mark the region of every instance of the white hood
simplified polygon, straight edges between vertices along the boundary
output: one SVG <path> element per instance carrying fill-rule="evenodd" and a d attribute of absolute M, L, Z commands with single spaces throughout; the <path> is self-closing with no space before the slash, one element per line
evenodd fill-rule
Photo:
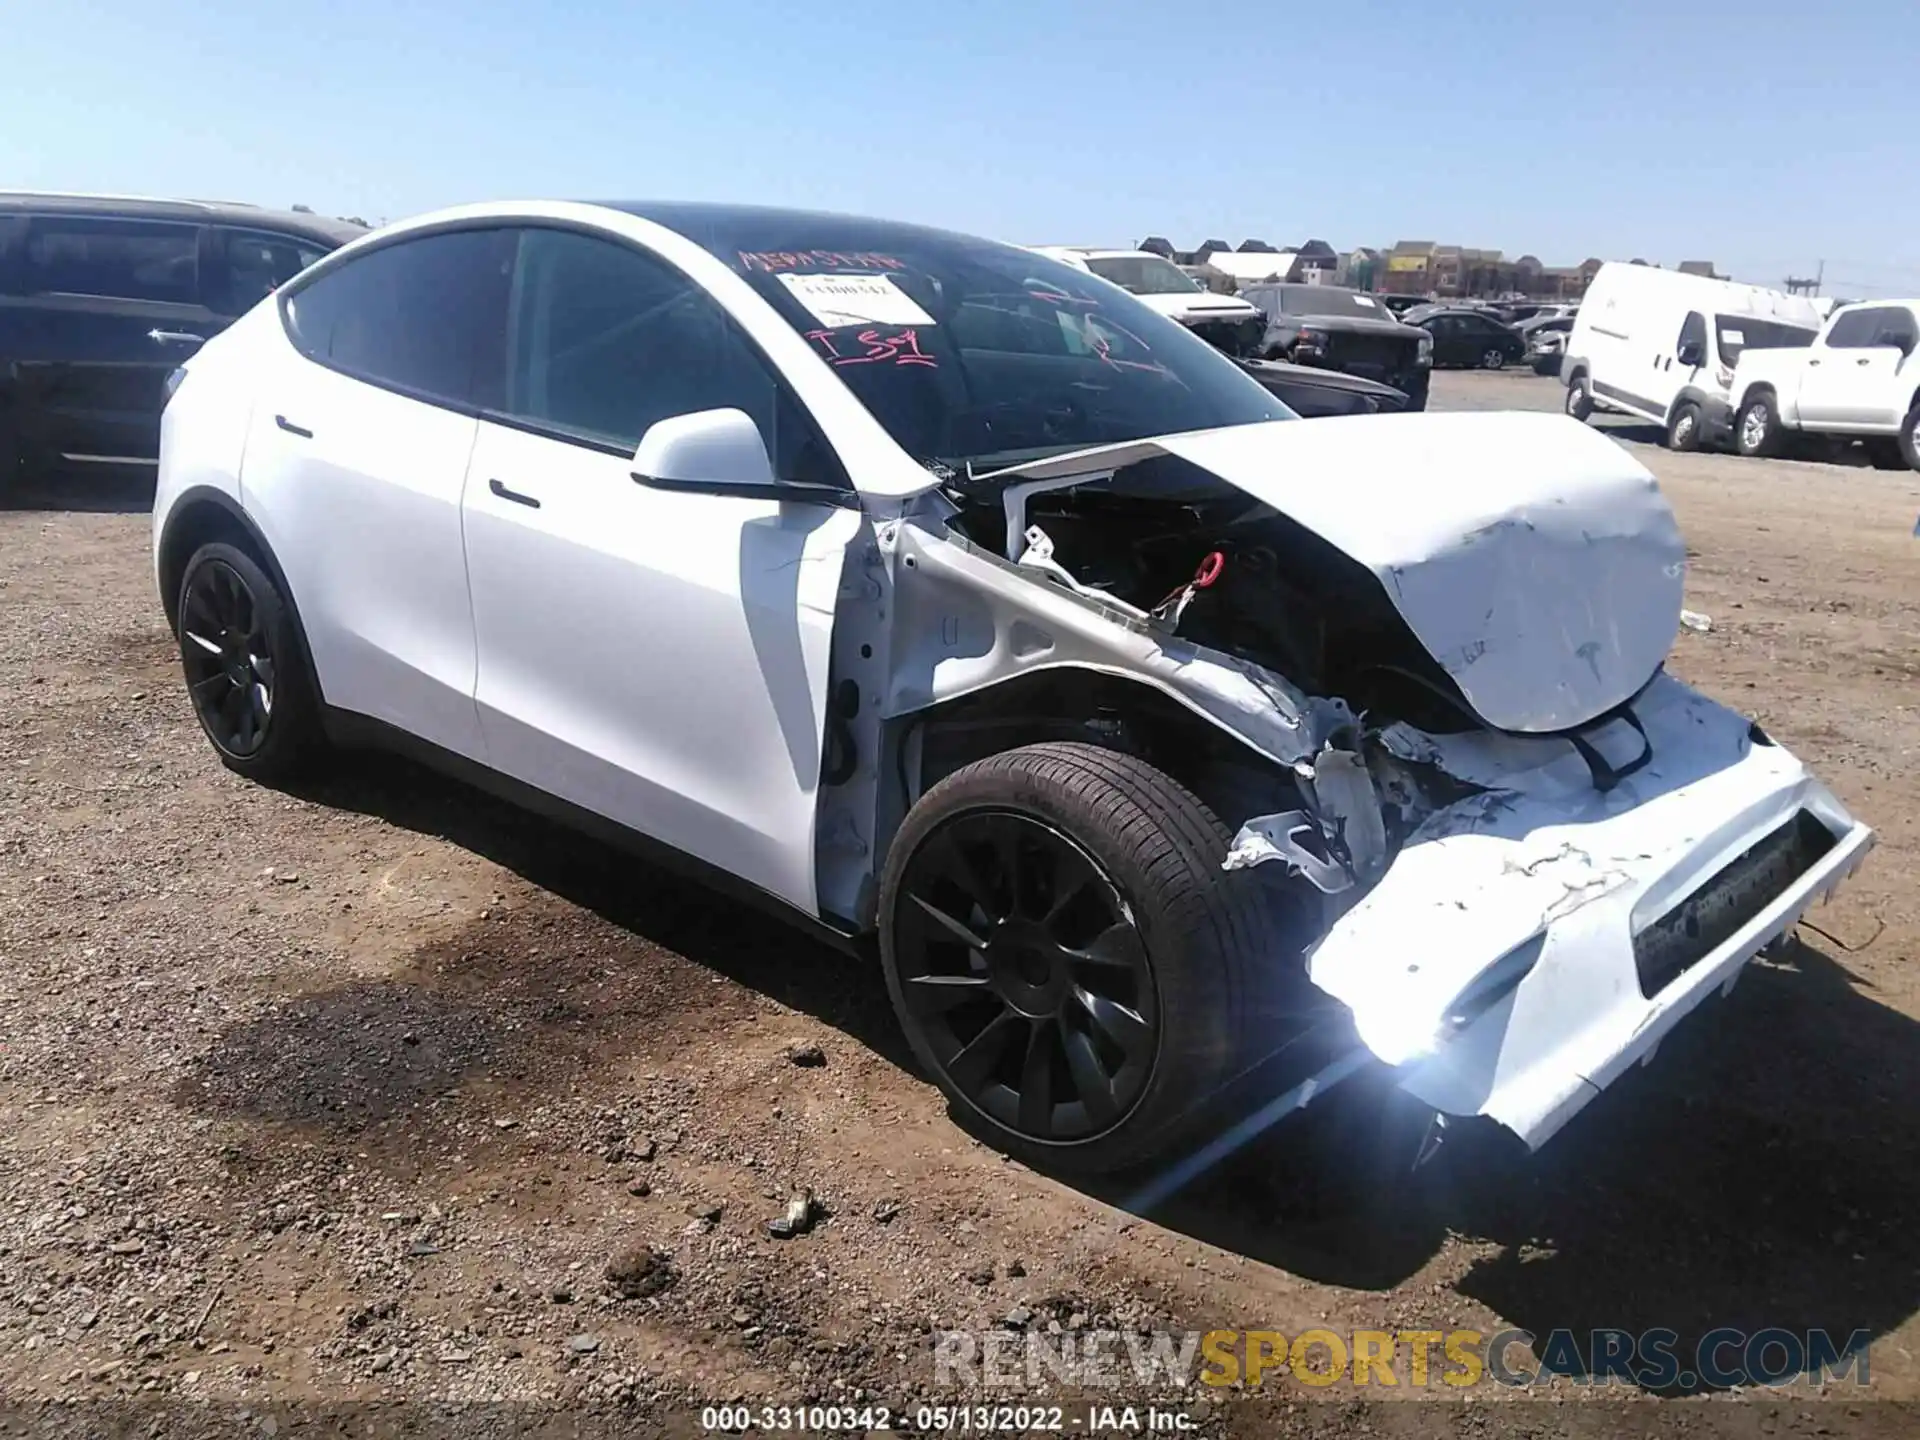
<path fill-rule="evenodd" d="M 1407 414 L 1280 422 L 1172 435 L 1047 459 L 999 474 L 1038 480 L 1104 473 L 1161 453 L 1185 458 L 1291 517 L 1373 572 L 1414 634 L 1489 725 L 1514 732 L 1547 732 L 1579 726 L 1631 697 L 1646 684 L 1673 645 L 1681 607 L 1685 552 L 1674 518 L 1652 475 L 1615 442 L 1564 415 L 1527 412 Z"/>

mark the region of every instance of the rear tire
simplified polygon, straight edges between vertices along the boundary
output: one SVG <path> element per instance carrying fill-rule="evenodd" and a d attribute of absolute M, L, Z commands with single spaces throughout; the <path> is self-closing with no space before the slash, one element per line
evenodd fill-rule
<path fill-rule="evenodd" d="M 326 750 L 319 695 L 293 613 L 262 566 L 247 552 L 223 541 L 201 545 L 185 566 L 177 609 L 177 636 L 190 698 L 205 733 L 227 768 L 256 781 L 281 782 L 309 771 Z"/>
<path fill-rule="evenodd" d="M 1904 420 L 1898 442 L 1902 456 L 1910 468 L 1920 471 L 1920 398 L 1917 398 Z"/>
<path fill-rule="evenodd" d="M 1203 1102 L 1230 1081 L 1253 1033 L 1276 1014 L 1266 998 L 1294 952 L 1255 872 L 1222 872 L 1228 831 L 1205 804 L 1171 778 L 1136 757 L 1084 744 L 1047 742 L 989 756 L 944 778 L 912 808 L 890 847 L 878 902 L 881 950 L 888 991 L 914 1053 L 959 1115 L 993 1143 L 1037 1166 L 1059 1172 L 1109 1173 L 1172 1157 L 1221 1114 Z"/>
<path fill-rule="evenodd" d="M 1738 453 L 1749 458 L 1772 458 L 1780 453 L 1783 435 L 1777 412 L 1775 396 L 1770 392 L 1763 392 L 1751 398 L 1742 407 L 1735 421 L 1735 443 Z"/>
<path fill-rule="evenodd" d="M 1909 468 L 1900 440 L 1896 438 L 1872 439 L 1865 442 L 1866 453 L 1874 468 L 1884 470 L 1900 470 Z"/>
<path fill-rule="evenodd" d="M 6 505 L 15 494 L 21 480 L 22 460 L 16 430 L 11 422 L 0 417 L 0 505 Z"/>
<path fill-rule="evenodd" d="M 1697 452 L 1701 447 L 1701 411 L 1698 405 L 1686 401 L 1676 409 L 1671 417 L 1667 428 L 1666 443 L 1670 450 L 1683 453 Z"/>

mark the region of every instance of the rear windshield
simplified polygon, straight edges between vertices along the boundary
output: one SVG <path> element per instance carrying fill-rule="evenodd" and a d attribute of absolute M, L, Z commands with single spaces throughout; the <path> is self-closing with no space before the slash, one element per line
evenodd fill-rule
<path fill-rule="evenodd" d="M 1259 291 L 1256 302 L 1269 313 L 1334 316 L 1392 320 L 1394 315 L 1374 297 L 1345 289 L 1313 286 L 1282 286 Z"/>
<path fill-rule="evenodd" d="M 1198 292 L 1200 287 L 1180 269 L 1165 259 L 1147 253 L 1135 256 L 1089 257 L 1084 262 L 1094 274 L 1134 294 L 1181 294 Z"/>
<path fill-rule="evenodd" d="M 1818 333 L 1814 330 L 1751 317 L 1715 315 L 1715 324 L 1720 355 L 1723 363 L 1732 366 L 1744 349 L 1810 348 Z"/>

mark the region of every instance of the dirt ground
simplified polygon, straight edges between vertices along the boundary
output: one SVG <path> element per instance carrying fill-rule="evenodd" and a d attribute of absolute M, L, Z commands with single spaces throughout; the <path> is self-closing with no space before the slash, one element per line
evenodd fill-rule
<path fill-rule="evenodd" d="M 456 1414 L 458 1427 L 591 1405 L 612 1425 L 689 1429 L 702 1402 L 955 1403 L 934 1385 L 929 1330 L 1005 1326 L 1437 1330 L 1674 1329 L 1684 1349 L 1714 1326 L 1871 1333 L 1871 1382 L 1625 1405 L 1561 1380 L 1524 1402 L 1491 1385 L 1416 1406 L 1363 1405 L 1351 1385 L 1173 1396 L 1203 1434 L 1550 1434 L 1753 1425 L 1753 1433 L 1897 1433 L 1887 1400 L 1920 1400 L 1920 909 L 1910 882 L 1919 848 L 1920 477 L 1853 466 L 1672 455 L 1614 426 L 1671 496 L 1693 552 L 1686 601 L 1712 628 L 1682 633 L 1671 664 L 1682 677 L 1753 713 L 1881 833 L 1869 865 L 1784 955 L 1760 963 L 1530 1161 L 1465 1138 L 1388 1205 L 1367 1205 L 1340 1173 L 1347 1130 L 1282 1126 L 1150 1218 L 1003 1160 L 958 1129 L 898 1038 L 877 973 L 710 895 L 398 762 L 362 756 L 310 793 L 275 793 L 229 775 L 197 732 L 153 592 L 139 497 L 94 488 L 0 515 L 0 1387 L 5 1399 L 195 1398 L 263 1408 L 300 1401 L 506 1402 Z M 1447 375 L 1435 385 L 1435 407 L 1554 407 L 1557 385 L 1525 375 Z M 790 1241 L 765 1230 L 799 1186 L 813 1190 L 827 1218 Z"/>

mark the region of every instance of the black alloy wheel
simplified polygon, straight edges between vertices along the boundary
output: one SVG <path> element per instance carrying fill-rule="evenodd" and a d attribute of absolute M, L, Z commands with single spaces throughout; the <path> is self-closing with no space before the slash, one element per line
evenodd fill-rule
<path fill-rule="evenodd" d="M 180 624 L 181 648 L 189 690 L 204 728 L 222 752 L 242 759 L 257 753 L 266 741 L 275 700 L 276 666 L 259 601 L 236 568 L 222 560 L 211 559 L 195 567 L 183 591 Z"/>
<path fill-rule="evenodd" d="M 966 810 L 945 820 L 917 847 L 900 880 L 893 958 L 906 1018 L 952 1090 L 997 1124 L 1040 1145 L 1084 1142 L 1122 1123 L 1138 1104 L 1154 1073 L 1160 1040 L 1154 976 L 1137 919 L 1110 874 L 1078 843 L 1037 817 L 1008 810 Z"/>

